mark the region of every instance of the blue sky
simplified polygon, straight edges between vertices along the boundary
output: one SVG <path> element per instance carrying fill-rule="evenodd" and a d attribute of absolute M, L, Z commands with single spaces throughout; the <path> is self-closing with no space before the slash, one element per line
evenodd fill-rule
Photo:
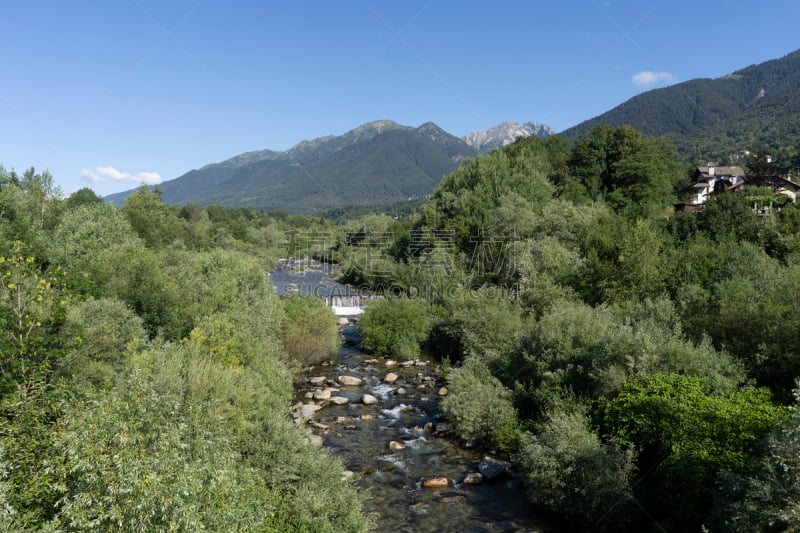
<path fill-rule="evenodd" d="M 66 195 L 86 185 L 102 195 L 132 188 L 140 183 L 172 179 L 192 169 L 251 150 L 288 148 L 301 140 L 345 132 L 365 122 L 386 118 L 414 127 L 430 120 L 457 136 L 508 120 L 542 122 L 560 131 L 603 112 L 644 90 L 699 77 L 718 77 L 745 66 L 780 57 L 800 47 L 800 2 L 793 0 L 734 1 L 638 0 L 418 1 L 353 0 L 301 2 L 194 0 L 34 0 L 3 3 L 0 60 L 4 75 L 0 88 L 0 163 L 8 169 L 49 169 Z"/>

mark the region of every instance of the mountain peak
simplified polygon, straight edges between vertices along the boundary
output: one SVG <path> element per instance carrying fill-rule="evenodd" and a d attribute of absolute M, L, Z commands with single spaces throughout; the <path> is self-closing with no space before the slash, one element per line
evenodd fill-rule
<path fill-rule="evenodd" d="M 546 137 L 555 133 L 549 126 L 531 121 L 521 125 L 513 121 L 506 121 L 487 130 L 479 130 L 473 131 L 461 138 L 467 144 L 478 150 L 485 152 L 490 149 L 505 146 L 512 143 L 518 138 L 533 135 L 540 137 Z"/>
<path fill-rule="evenodd" d="M 164 202 L 175 204 L 191 202 L 201 205 L 214 204 L 268 210 L 278 209 L 289 212 L 316 212 L 346 205 L 389 203 L 430 194 L 443 176 L 456 170 L 459 160 L 477 155 L 475 150 L 431 122 L 415 127 L 405 126 L 390 120 L 379 120 L 360 125 L 340 136 L 328 136 L 300 142 L 288 150 L 279 152 L 265 151 L 244 153 L 221 163 L 212 164 L 161 184 Z M 109 201 L 121 203 L 129 192 L 108 196 Z"/>

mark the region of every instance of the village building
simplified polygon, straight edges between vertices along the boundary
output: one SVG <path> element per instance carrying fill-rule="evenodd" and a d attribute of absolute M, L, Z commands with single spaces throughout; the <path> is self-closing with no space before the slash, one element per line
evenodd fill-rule
<path fill-rule="evenodd" d="M 684 190 L 686 202 L 675 204 L 675 211 L 699 212 L 712 195 L 727 191 L 736 192 L 742 192 L 751 187 L 770 187 L 774 194 L 779 194 L 788 197 L 791 202 L 795 202 L 800 196 L 800 182 L 793 181 L 790 177 L 775 175 L 747 175 L 742 168 L 735 166 L 716 166 L 710 162 L 707 166 L 697 166 L 692 177 L 692 184 Z M 772 207 L 754 206 L 754 210 L 762 214 L 771 212 Z"/>

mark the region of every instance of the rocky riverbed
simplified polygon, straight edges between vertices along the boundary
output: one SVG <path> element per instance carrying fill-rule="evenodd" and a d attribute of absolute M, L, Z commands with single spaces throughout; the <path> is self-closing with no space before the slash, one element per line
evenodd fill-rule
<path fill-rule="evenodd" d="M 295 384 L 296 398 L 291 412 L 296 422 L 308 428 L 311 442 L 328 449 L 345 463 L 344 476 L 352 476 L 365 492 L 369 512 L 375 513 L 381 531 L 421 531 L 510 532 L 539 531 L 543 530 L 541 517 L 534 516 L 526 499 L 520 477 L 507 463 L 488 451 L 468 448 L 451 435 L 438 405 L 447 392 L 439 365 L 429 359 L 401 362 L 373 358 L 361 352 L 355 326 L 340 326 L 344 340 L 343 347 L 333 360 L 304 371 Z"/>

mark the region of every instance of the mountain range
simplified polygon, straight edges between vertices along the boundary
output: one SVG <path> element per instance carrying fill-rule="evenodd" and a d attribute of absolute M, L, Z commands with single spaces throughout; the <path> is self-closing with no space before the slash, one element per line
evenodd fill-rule
<path fill-rule="evenodd" d="M 552 135 L 555 133 L 549 126 L 535 122 L 527 122 L 521 125 L 515 122 L 507 121 L 484 131 L 479 130 L 473 131 L 461 138 L 465 143 L 482 152 L 486 152 L 491 149 L 503 147 L 513 143 L 517 138 L 535 135 L 542 138 Z"/>
<path fill-rule="evenodd" d="M 642 93 L 608 111 L 560 133 L 572 141 L 580 134 L 599 124 L 608 124 L 613 126 L 630 125 L 649 136 L 664 136 L 674 141 L 680 153 L 688 160 L 721 159 L 740 149 L 756 150 L 763 147 L 772 150 L 800 143 L 800 49 L 783 57 L 747 67 L 718 78 L 699 78 Z"/>
<path fill-rule="evenodd" d="M 459 139 L 430 122 L 417 127 L 404 126 L 389 120 L 380 120 L 362 125 L 340 136 L 328 136 L 301 142 L 286 151 L 264 150 L 244 153 L 222 162 L 206 165 L 160 185 L 165 202 L 175 204 L 194 203 L 202 205 L 214 204 L 298 213 L 318 213 L 342 207 L 393 203 L 426 196 L 432 192 L 443 176 L 455 170 L 461 160 L 509 144 L 521 136 L 535 135 L 545 137 L 554 133 L 548 126 L 532 122 L 523 123 L 505 122 L 485 131 L 474 131 Z M 571 140 L 599 124 L 630 125 L 649 136 L 663 136 L 672 139 L 686 160 L 721 161 L 740 149 L 777 151 L 789 147 L 800 147 L 800 50 L 780 58 L 744 68 L 722 77 L 695 79 L 640 94 L 606 112 L 560 133 Z M 121 204 L 131 191 L 108 196 L 107 201 Z"/>
<path fill-rule="evenodd" d="M 530 122 L 522 126 L 512 122 L 504 123 L 486 132 L 473 132 L 463 139 L 459 139 L 430 122 L 417 127 L 404 126 L 389 120 L 380 120 L 364 124 L 340 136 L 327 136 L 308 141 L 303 141 L 286 151 L 264 150 L 244 153 L 219 163 L 210 164 L 159 185 L 165 202 L 173 204 L 195 203 L 201 205 L 217 204 L 225 206 L 248 207 L 266 211 L 281 210 L 294 213 L 317 213 L 344 206 L 392 203 L 426 196 L 432 192 L 443 176 L 456 170 L 460 161 L 466 157 L 473 157 L 490 148 L 507 144 L 520 135 L 546 135 L 551 131 L 549 127 Z M 120 205 L 132 191 L 109 195 L 105 200 Z"/>

